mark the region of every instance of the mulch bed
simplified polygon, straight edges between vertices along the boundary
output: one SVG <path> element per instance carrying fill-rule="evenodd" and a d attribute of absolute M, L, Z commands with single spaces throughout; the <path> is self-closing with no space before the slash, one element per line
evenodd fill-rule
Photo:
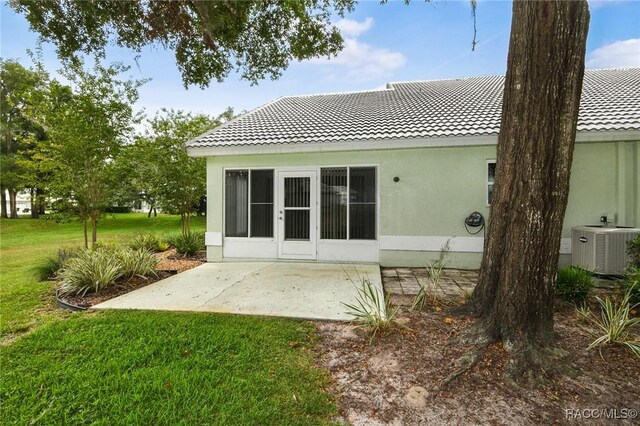
<path fill-rule="evenodd" d="M 572 307 L 560 306 L 555 316 L 556 346 L 568 352 L 569 356 L 559 361 L 566 372 L 551 376 L 542 382 L 521 380 L 516 387 L 504 374 L 507 354 L 500 344 L 490 345 L 472 369 L 462 374 L 438 391 L 434 392 L 443 380 L 460 368 L 453 363 L 470 350 L 456 339 L 474 320 L 468 317 L 452 315 L 445 307 L 438 311 L 432 306 L 425 312 L 420 313 L 403 308 L 397 320 L 406 327 L 397 326 L 370 344 L 370 336 L 354 325 L 334 322 L 318 322 L 319 338 L 315 351 L 319 364 L 330 372 L 340 411 L 340 421 L 355 425 L 487 424 L 562 424 L 575 422 L 568 418 L 566 410 L 572 410 L 579 415 L 605 415 L 603 411 L 577 411 L 596 409 L 618 409 L 607 414 L 631 417 L 623 409 L 640 410 L 640 359 L 622 347 L 608 346 L 599 351 L 585 349 L 593 339 L 589 326 L 579 320 Z M 637 424 L 638 418 L 618 419 L 617 424 Z M 600 424 L 606 421 L 599 419 L 589 424 Z"/>
<path fill-rule="evenodd" d="M 206 252 L 199 252 L 195 257 L 187 257 L 177 254 L 173 248 L 164 252 L 154 254 L 159 260 L 157 274 L 146 278 L 138 277 L 134 277 L 128 280 L 119 281 L 97 293 L 88 293 L 83 296 L 72 294 L 60 295 L 60 299 L 65 303 L 84 308 L 87 308 L 151 284 L 175 274 L 194 268 L 206 262 Z"/>

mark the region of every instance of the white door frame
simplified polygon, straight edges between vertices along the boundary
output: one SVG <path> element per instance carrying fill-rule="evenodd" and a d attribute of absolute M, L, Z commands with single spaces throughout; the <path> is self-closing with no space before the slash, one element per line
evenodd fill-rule
<path fill-rule="evenodd" d="M 277 213 L 277 232 L 278 258 L 283 259 L 317 260 L 317 232 L 318 226 L 317 222 L 318 218 L 317 212 L 318 208 L 317 204 L 318 192 L 318 173 L 316 169 L 304 170 L 288 170 L 277 170 L 277 191 L 278 197 L 276 215 Z M 284 183 L 286 178 L 309 178 L 310 203 L 308 207 L 298 208 L 285 208 L 284 201 L 285 196 Z M 309 240 L 285 240 L 285 215 L 286 210 L 295 210 L 309 210 Z"/>

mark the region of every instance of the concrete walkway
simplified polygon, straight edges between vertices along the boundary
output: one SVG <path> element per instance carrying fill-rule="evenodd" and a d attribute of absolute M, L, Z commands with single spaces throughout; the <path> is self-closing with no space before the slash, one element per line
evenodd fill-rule
<path fill-rule="evenodd" d="M 360 277 L 366 277 L 382 292 L 381 273 L 378 265 L 352 265 L 282 262 L 247 262 L 225 263 L 208 263 L 94 306 L 93 309 L 135 309 L 212 312 L 289 317 L 330 320 L 352 320 L 342 303 L 354 303 L 357 292 L 355 285 L 360 283 Z"/>

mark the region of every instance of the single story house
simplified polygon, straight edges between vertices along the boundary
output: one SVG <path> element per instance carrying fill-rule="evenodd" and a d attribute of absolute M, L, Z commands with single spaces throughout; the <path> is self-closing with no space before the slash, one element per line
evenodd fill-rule
<path fill-rule="evenodd" d="M 375 262 L 385 266 L 422 266 L 437 253 L 450 237 L 450 266 L 464 268 L 479 268 L 485 232 L 468 216 L 475 211 L 489 217 L 504 80 L 503 75 L 443 80 L 390 83 L 385 90 L 281 97 L 187 142 L 188 155 L 207 158 L 207 255 L 209 261 L 278 259 L 335 262 Z M 570 262 L 572 227 L 598 223 L 604 214 L 612 225 L 640 227 L 640 69 L 586 70 L 577 133 L 570 192 L 561 245 L 561 264 Z"/>

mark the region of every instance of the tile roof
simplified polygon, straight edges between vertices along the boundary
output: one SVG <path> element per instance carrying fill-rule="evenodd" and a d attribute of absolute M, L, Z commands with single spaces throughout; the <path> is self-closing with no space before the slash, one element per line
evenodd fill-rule
<path fill-rule="evenodd" d="M 442 80 L 390 83 L 385 90 L 302 96 L 286 96 L 264 105 L 188 142 L 188 148 L 252 145 L 385 140 L 482 135 L 496 135 L 499 131 L 504 75 Z M 618 130 L 640 130 L 640 68 L 623 69 L 586 70 L 578 124 L 578 132 Z"/>

